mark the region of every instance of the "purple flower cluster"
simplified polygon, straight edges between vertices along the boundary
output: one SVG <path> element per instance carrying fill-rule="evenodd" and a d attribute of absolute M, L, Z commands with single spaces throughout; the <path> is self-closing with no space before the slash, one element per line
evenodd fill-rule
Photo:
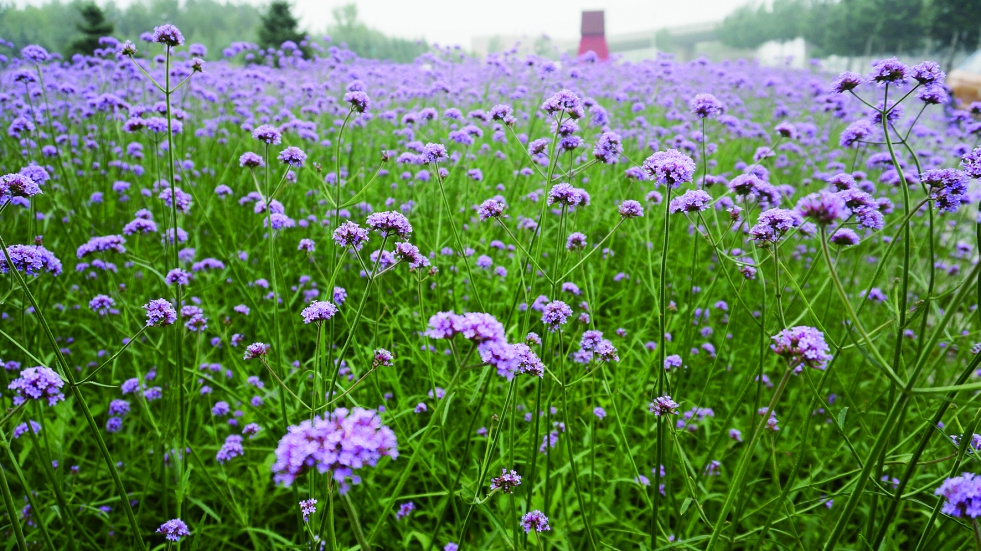
<path fill-rule="evenodd" d="M 315 323 L 320 324 L 332 318 L 338 312 L 338 308 L 332 303 L 328 301 L 314 301 L 300 312 L 305 324 Z"/>
<path fill-rule="evenodd" d="M 526 373 L 541 377 L 544 372 L 544 366 L 536 354 L 525 344 L 509 344 L 506 339 L 504 327 L 494 316 L 484 313 L 467 313 L 460 315 L 450 312 L 439 312 L 430 318 L 426 335 L 431 338 L 444 339 L 460 335 L 476 344 L 478 353 L 483 361 L 495 367 L 500 375 L 510 380 L 518 373 Z"/>
<path fill-rule="evenodd" d="M 338 246 L 355 249 L 356 251 L 360 251 L 364 244 L 368 241 L 369 237 L 368 231 L 361 227 L 356 223 L 350 221 L 346 221 L 337 228 L 333 233 L 333 239 Z"/>
<path fill-rule="evenodd" d="M 216 455 L 216 460 L 221 464 L 222 464 L 236 457 L 244 455 L 244 450 L 242 444 L 242 436 L 234 434 L 228 436 Z"/>
<path fill-rule="evenodd" d="M 348 480 L 353 484 L 359 484 L 361 479 L 355 472 L 367 466 L 374 467 L 382 457 L 398 458 L 396 437 L 392 430 L 381 423 L 381 418 L 375 411 L 359 408 L 352 409 L 338 408 L 326 417 L 316 416 L 311 420 L 304 420 L 299 425 L 289 427 L 288 432 L 280 441 L 275 451 L 276 459 L 272 467 L 275 482 L 289 486 L 305 471 L 315 469 L 320 473 L 331 473 L 334 480 L 340 484 L 340 491 L 345 494 L 349 487 Z"/>
<path fill-rule="evenodd" d="M 669 213 L 676 213 L 681 212 L 686 213 L 699 212 L 707 209 L 712 201 L 712 197 L 705 191 L 696 189 L 687 191 L 682 195 L 671 200 L 669 207 Z"/>
<path fill-rule="evenodd" d="M 181 537 L 191 536 L 189 530 L 186 524 L 181 519 L 172 519 L 162 524 L 156 531 L 156 532 L 164 535 L 168 541 L 179 542 Z"/>
<path fill-rule="evenodd" d="M 16 393 L 12 402 L 16 406 L 23 404 L 27 399 L 38 401 L 45 399 L 50 407 L 65 399 L 64 395 L 61 390 L 65 383 L 56 372 L 47 367 L 39 366 L 24 369 L 20 372 L 20 376 L 9 384 L 8 388 Z"/>
<path fill-rule="evenodd" d="M 803 366 L 824 370 L 828 361 L 832 359 L 829 347 L 825 341 L 823 333 L 813 327 L 805 326 L 797 326 L 785 329 L 773 337 L 774 343 L 770 348 L 778 355 L 787 358 L 789 365 L 798 369 Z"/>
<path fill-rule="evenodd" d="M 666 185 L 673 188 L 677 188 L 684 183 L 691 182 L 696 168 L 694 161 L 688 156 L 675 149 L 655 152 L 643 162 L 642 167 L 649 179 L 654 180 L 658 185 Z"/>
<path fill-rule="evenodd" d="M 4 203 L 3 199 L 10 197 L 29 197 L 42 193 L 38 183 L 26 175 L 22 174 L 8 174 L 0 177 L 0 204 Z"/>
<path fill-rule="evenodd" d="M 699 118 L 715 118 L 725 113 L 725 104 L 720 101 L 712 94 L 702 93 L 694 96 L 689 103 L 690 110 L 692 114 Z"/>
<path fill-rule="evenodd" d="M 405 239 L 413 232 L 412 227 L 407 218 L 402 214 L 396 211 L 391 211 L 387 212 L 373 213 L 367 217 L 366 223 L 371 229 L 379 232 L 383 237 L 396 236 Z M 335 240 L 337 240 L 336 233 Z"/>
<path fill-rule="evenodd" d="M 521 520 L 521 524 L 527 533 L 529 533 L 533 530 L 536 532 L 550 531 L 549 520 L 543 512 L 539 510 L 533 510 L 524 515 Z"/>
<path fill-rule="evenodd" d="M 507 205 L 503 197 L 498 196 L 486 200 L 479 205 L 478 210 L 479 217 L 481 221 L 493 218 L 500 218 L 504 215 L 504 211 L 507 209 Z"/>
<path fill-rule="evenodd" d="M 573 120 L 582 118 L 585 114 L 581 99 L 574 93 L 567 89 L 562 89 L 543 102 L 541 109 L 550 115 L 563 114 L 563 113 Z"/>
<path fill-rule="evenodd" d="M 960 476 L 947 478 L 935 492 L 935 494 L 944 496 L 943 513 L 954 517 L 976 518 L 981 516 L 981 477 L 971 473 L 964 473 Z"/>
<path fill-rule="evenodd" d="M 492 478 L 490 486 L 491 490 L 500 490 L 504 493 L 509 494 L 513 492 L 513 489 L 521 484 L 521 477 L 516 471 L 512 470 L 502 469 L 502 475 L 498 477 Z"/>
<path fill-rule="evenodd" d="M 161 298 L 152 300 L 143 306 L 146 310 L 147 316 L 147 326 L 162 326 L 171 325 L 176 322 L 177 314 L 172 304 L 166 299 Z"/>
<path fill-rule="evenodd" d="M 930 189 L 930 196 L 940 211 L 950 213 L 955 212 L 960 205 L 968 203 L 967 192 L 968 177 L 966 173 L 962 171 L 948 168 L 949 169 L 935 169 L 926 171 L 920 175 L 920 181 Z"/>
<path fill-rule="evenodd" d="M 792 229 L 801 226 L 803 219 L 797 212 L 784 209 L 775 208 L 765 211 L 760 214 L 757 224 L 752 227 L 749 232 L 752 239 L 762 246 L 775 243 L 785 234 Z"/>
<path fill-rule="evenodd" d="M 120 235 L 109 235 L 107 236 L 95 237 L 91 238 L 88 242 L 78 247 L 77 252 L 77 258 L 80 259 L 92 253 L 110 251 L 122 254 L 126 252 L 125 243 L 125 238 Z"/>
<path fill-rule="evenodd" d="M 310 516 L 316 513 L 316 507 L 318 500 L 310 498 L 312 499 L 304 500 L 300 501 L 299 504 L 304 522 L 308 521 Z"/>
<path fill-rule="evenodd" d="M 45 271 L 56 276 L 62 274 L 62 266 L 61 261 L 41 245 L 25 245 L 18 244 L 8 247 L 8 254 L 15 269 L 27 275 L 36 276 Z M 10 270 L 5 256 L 0 255 L 0 273 L 7 274 Z"/>
<path fill-rule="evenodd" d="M 656 398 L 649 406 L 649 411 L 658 417 L 670 415 L 677 415 L 678 413 L 679 404 L 673 401 L 670 396 L 665 395 Z"/>

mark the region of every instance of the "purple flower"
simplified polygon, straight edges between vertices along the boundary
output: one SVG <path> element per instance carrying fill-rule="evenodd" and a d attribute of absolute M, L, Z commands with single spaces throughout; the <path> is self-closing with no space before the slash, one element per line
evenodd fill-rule
<path fill-rule="evenodd" d="M 562 89 L 543 102 L 541 109 L 551 115 L 564 113 L 572 119 L 578 119 L 583 117 L 585 113 L 582 104 L 582 100 L 574 93 L 567 89 Z"/>
<path fill-rule="evenodd" d="M 669 415 L 677 415 L 678 413 L 677 409 L 681 406 L 672 400 L 670 396 L 665 395 L 656 398 L 649 406 L 649 411 L 659 417 Z"/>
<path fill-rule="evenodd" d="M 228 436 L 216 455 L 216 460 L 221 464 L 222 464 L 236 457 L 244 455 L 244 450 L 242 446 L 242 436 L 234 434 Z"/>
<path fill-rule="evenodd" d="M 428 163 L 436 163 L 448 159 L 447 151 L 444 145 L 435 143 L 427 143 L 423 149 L 423 156 Z"/>
<path fill-rule="evenodd" d="M 928 170 L 920 175 L 920 181 L 930 189 L 930 197 L 934 200 L 937 207 L 941 212 L 955 212 L 960 205 L 968 203 L 967 192 L 967 186 L 968 178 L 966 172 L 949 168 Z"/>
<path fill-rule="evenodd" d="M 582 250 L 586 248 L 587 244 L 587 239 L 585 235 L 579 232 L 573 232 L 568 236 L 566 246 L 567 250 L 571 251 L 578 250 Z"/>
<path fill-rule="evenodd" d="M 409 502 L 402 503 L 396 515 L 397 520 L 400 520 L 408 516 L 416 507 L 412 501 L 407 501 Z"/>
<path fill-rule="evenodd" d="M 111 401 L 108 411 L 110 416 L 116 416 L 120 417 L 124 416 L 128 414 L 130 410 L 130 404 L 128 401 L 115 399 Z"/>
<path fill-rule="evenodd" d="M 868 77 L 869 81 L 874 82 L 880 85 L 885 85 L 891 83 L 897 83 L 901 84 L 906 81 L 910 68 L 898 60 L 896 57 L 886 59 L 873 62 L 873 67 Z"/>
<path fill-rule="evenodd" d="M 330 319 L 338 312 L 338 308 L 330 302 L 324 301 L 313 301 L 311 304 L 302 310 L 301 315 L 305 324 L 316 323 L 321 323 Z"/>
<path fill-rule="evenodd" d="M 65 383 L 56 372 L 47 367 L 39 366 L 22 369 L 19 378 L 15 379 L 8 385 L 9 389 L 15 391 L 16 395 L 13 399 L 13 405 L 19 406 L 29 399 L 38 401 L 43 399 L 47 400 L 49 406 L 53 406 L 66 398 L 61 390 Z"/>
<path fill-rule="evenodd" d="M 22 435 L 28 432 L 29 430 L 36 434 L 41 431 L 41 425 L 32 419 L 27 422 L 22 423 L 14 428 L 12 435 L 14 439 L 18 439 Z"/>
<path fill-rule="evenodd" d="M 825 226 L 841 218 L 846 214 L 847 209 L 842 197 L 837 194 L 823 191 L 821 192 L 808 195 L 801 199 L 797 204 L 796 208 L 803 216 L 813 219 L 818 225 Z"/>
<path fill-rule="evenodd" d="M 835 232 L 829 239 L 830 243 L 840 246 L 853 246 L 858 244 L 861 240 L 858 234 L 853 230 L 849 228 L 838 228 Z"/>
<path fill-rule="evenodd" d="M 8 253 L 15 269 L 28 275 L 37 277 L 44 270 L 56 276 L 62 274 L 62 265 L 59 259 L 41 245 L 28 245 L 16 244 L 8 247 Z M 7 274 L 9 270 L 6 257 L 0 255 L 0 273 Z"/>
<path fill-rule="evenodd" d="M 964 473 L 960 476 L 947 478 L 936 491 L 934 495 L 942 495 L 944 499 L 942 512 L 954 517 L 961 517 L 976 518 L 981 516 L 981 478 L 972 473 Z"/>
<path fill-rule="evenodd" d="M 524 515 L 521 520 L 522 527 L 525 529 L 526 533 L 530 533 L 533 530 L 537 532 L 541 532 L 550 530 L 549 521 L 543 512 L 539 510 L 533 510 Z"/>
<path fill-rule="evenodd" d="M 184 37 L 178 28 L 170 24 L 164 24 L 153 29 L 151 41 L 171 47 L 180 46 L 184 44 Z"/>
<path fill-rule="evenodd" d="M 550 331 L 554 332 L 558 330 L 560 326 L 565 324 L 573 313 L 571 308 L 563 301 L 555 300 L 546 305 L 542 312 L 542 321 L 548 327 Z"/>
<path fill-rule="evenodd" d="M 623 152 L 622 138 L 612 131 L 602 132 L 595 145 L 593 151 L 593 155 L 595 159 L 606 164 L 615 164 Z"/>
<path fill-rule="evenodd" d="M 247 346 L 244 356 L 244 360 L 251 360 L 266 355 L 271 346 L 260 342 L 256 342 Z"/>
<path fill-rule="evenodd" d="M 500 489 L 504 493 L 508 494 L 513 493 L 513 489 L 521 484 L 521 477 L 516 471 L 512 470 L 502 469 L 502 475 L 491 480 L 490 487 L 492 491 Z"/>
<path fill-rule="evenodd" d="M 101 293 L 92 298 L 89 303 L 90 309 L 101 316 L 104 316 L 110 313 L 114 304 L 114 300 L 110 297 Z"/>
<path fill-rule="evenodd" d="M 671 200 L 669 207 L 669 213 L 675 213 L 682 212 L 686 213 L 703 211 L 707 209 L 713 198 L 706 192 L 702 190 L 688 190 L 681 196 Z"/>
<path fill-rule="evenodd" d="M 246 168 L 257 168 L 265 166 L 264 160 L 257 154 L 253 152 L 247 152 L 240 155 L 239 162 L 240 166 Z"/>
<path fill-rule="evenodd" d="M 346 93 L 344 96 L 344 101 L 350 104 L 353 111 L 360 113 L 363 113 L 369 110 L 371 102 L 369 97 L 364 91 L 352 91 Z"/>
<path fill-rule="evenodd" d="M 502 197 L 497 197 L 484 201 L 478 208 L 478 213 L 481 220 L 486 220 L 492 218 L 499 218 L 503 216 L 507 206 Z"/>
<path fill-rule="evenodd" d="M 4 198 L 4 196 L 23 197 L 29 197 L 42 193 L 38 183 L 28 176 L 23 174 L 8 174 L 0 177 L 0 198 Z"/>
<path fill-rule="evenodd" d="M 626 200 L 618 206 L 618 211 L 621 217 L 625 219 L 631 218 L 642 217 L 643 215 L 643 209 L 640 203 L 634 200 Z"/>
<path fill-rule="evenodd" d="M 318 502 L 316 499 L 309 499 L 298 502 L 300 507 L 304 522 L 308 521 L 310 516 L 316 513 L 316 506 Z"/>
<path fill-rule="evenodd" d="M 704 93 L 695 95 L 691 100 L 689 104 L 690 110 L 692 114 L 699 118 L 713 118 L 718 116 L 724 114 L 726 108 L 724 104 L 711 94 Z"/>
<path fill-rule="evenodd" d="M 404 215 L 396 211 L 388 211 L 390 212 L 373 213 L 368 216 L 366 223 L 370 228 L 381 233 L 383 237 L 388 237 L 394 235 L 404 239 L 408 237 L 412 232 L 412 226 Z"/>
<path fill-rule="evenodd" d="M 289 146 L 280 152 L 278 159 L 282 164 L 286 164 L 291 166 L 302 167 L 308 156 L 300 148 L 293 146 Z"/>
<path fill-rule="evenodd" d="M 186 524 L 180 519 L 172 519 L 162 524 L 156 531 L 158 533 L 164 534 L 169 541 L 179 542 L 181 537 L 190 536 L 189 530 Z"/>
<path fill-rule="evenodd" d="M 109 251 L 116 252 L 122 254 L 126 252 L 124 245 L 125 241 L 125 237 L 118 235 L 107 235 L 109 236 L 94 237 L 77 249 L 77 258 L 81 259 L 91 253 Z"/>
<path fill-rule="evenodd" d="M 926 86 L 942 83 L 946 76 L 945 72 L 943 71 L 938 63 L 931 61 L 924 61 L 912 67 L 910 72 L 910 76 L 919 83 Z"/>
<path fill-rule="evenodd" d="M 872 133 L 872 128 L 870 123 L 865 119 L 861 119 L 850 124 L 841 134 L 839 140 L 839 145 L 846 148 L 854 148 Z"/>
<path fill-rule="evenodd" d="M 589 195 L 585 190 L 572 186 L 567 183 L 560 183 L 555 185 L 549 190 L 548 201 L 548 205 L 558 204 L 570 207 L 574 207 L 580 205 L 588 205 L 589 201 Z"/>
<path fill-rule="evenodd" d="M 269 125 L 261 125 L 254 129 L 252 133 L 253 138 L 268 145 L 278 145 L 281 141 L 281 134 L 279 130 L 273 126 Z"/>
<path fill-rule="evenodd" d="M 347 479 L 353 484 L 360 484 L 360 477 L 354 472 L 366 466 L 375 466 L 381 457 L 386 456 L 396 459 L 398 455 L 396 438 L 392 430 L 381 424 L 381 419 L 375 411 L 358 408 L 351 410 L 339 408 L 325 417 L 316 416 L 289 428 L 288 432 L 280 441 L 275 452 L 276 460 L 272 467 L 275 481 L 290 486 L 305 470 L 314 469 L 321 473 L 331 473 L 334 480 L 341 484 L 341 492 L 345 493 L 348 488 Z"/>
<path fill-rule="evenodd" d="M 49 53 L 41 46 L 31 44 L 33 45 L 28 45 L 21 49 L 21 57 L 26 60 L 36 64 L 44 63 L 50 59 Z"/>
<path fill-rule="evenodd" d="M 966 154 L 962 157 L 961 166 L 970 178 L 981 179 L 981 146 L 978 146 L 972 151 Z"/>
<path fill-rule="evenodd" d="M 169 284 L 173 285 L 174 284 L 186 286 L 190 283 L 191 275 L 181 268 L 176 268 L 169 271 L 164 280 Z"/>
<path fill-rule="evenodd" d="M 372 363 L 372 367 L 374 368 L 382 366 L 387 367 L 391 367 L 394 363 L 394 355 L 390 351 L 380 348 L 376 350 L 375 349 Z"/>
<path fill-rule="evenodd" d="M 666 185 L 676 189 L 683 183 L 691 182 L 696 167 L 694 161 L 686 155 L 674 149 L 669 150 L 655 152 L 644 161 L 642 167 L 649 179 L 656 181 L 658 185 Z"/>
<path fill-rule="evenodd" d="M 143 306 L 146 310 L 147 316 L 147 326 L 152 326 L 156 327 L 170 325 L 176 322 L 177 316 L 176 312 L 172 304 L 167 300 L 162 298 L 152 300 Z"/>
<path fill-rule="evenodd" d="M 594 408 L 593 413 L 595 416 L 601 420 L 605 418 L 607 414 L 604 408 L 598 406 Z"/>
<path fill-rule="evenodd" d="M 828 361 L 832 359 L 829 348 L 824 339 L 823 333 L 812 327 L 804 326 L 796 326 L 782 331 L 773 337 L 774 343 L 770 347 L 775 353 L 788 359 L 789 366 L 797 368 L 804 366 L 824 370 Z"/>
<path fill-rule="evenodd" d="M 855 89 L 863 84 L 863 77 L 856 73 L 847 71 L 842 73 L 832 82 L 831 87 L 832 92 L 839 94 Z"/>
<path fill-rule="evenodd" d="M 787 232 L 794 228 L 799 227 L 803 222 L 802 217 L 794 211 L 776 208 L 765 211 L 760 214 L 757 224 L 750 229 L 750 235 L 759 245 L 764 246 L 768 244 L 775 243 Z"/>
<path fill-rule="evenodd" d="M 368 231 L 362 228 L 357 224 L 350 221 L 346 221 L 337 228 L 333 233 L 333 238 L 336 244 L 342 247 L 352 248 L 359 252 L 369 237 Z"/>

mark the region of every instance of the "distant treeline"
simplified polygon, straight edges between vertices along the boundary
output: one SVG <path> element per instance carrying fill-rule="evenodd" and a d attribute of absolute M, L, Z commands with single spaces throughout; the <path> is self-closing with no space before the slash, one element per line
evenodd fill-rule
<path fill-rule="evenodd" d="M 785 41 L 802 37 L 815 47 L 818 55 L 865 56 L 919 52 L 926 48 L 934 50 L 972 50 L 981 47 L 981 0 L 774 0 L 770 2 L 747 4 L 726 17 L 720 28 L 722 41 L 733 47 L 754 48 L 768 41 Z"/>
<path fill-rule="evenodd" d="M 232 0 L 138 0 L 123 8 L 113 2 L 98 2 L 107 22 L 114 26 L 112 36 L 137 42 L 140 34 L 164 23 L 172 23 L 182 31 L 188 43 L 202 43 L 208 48 L 208 58 L 219 58 L 223 49 L 233 42 L 258 42 L 266 8 Z M 83 23 L 82 9 L 92 4 L 91 0 L 55 0 L 36 6 L 17 7 L 7 0 L 0 0 L 0 38 L 11 41 L 18 49 L 29 44 L 38 44 L 51 51 L 70 56 L 71 45 L 84 35 L 77 27 Z M 326 33 L 335 44 L 346 43 L 348 48 L 364 57 L 410 61 L 429 48 L 424 42 L 390 37 L 357 21 L 357 11 L 353 4 L 334 10 L 335 24 L 312 35 L 318 39 Z"/>

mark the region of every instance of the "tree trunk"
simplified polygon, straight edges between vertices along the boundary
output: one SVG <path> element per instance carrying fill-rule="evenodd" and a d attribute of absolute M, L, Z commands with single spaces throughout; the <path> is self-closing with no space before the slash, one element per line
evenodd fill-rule
<path fill-rule="evenodd" d="M 945 72 L 950 72 L 952 68 L 953 61 L 955 54 L 958 42 L 959 37 L 961 33 L 959 32 L 954 32 L 953 37 L 951 41 L 950 51 L 947 59 L 944 65 Z"/>

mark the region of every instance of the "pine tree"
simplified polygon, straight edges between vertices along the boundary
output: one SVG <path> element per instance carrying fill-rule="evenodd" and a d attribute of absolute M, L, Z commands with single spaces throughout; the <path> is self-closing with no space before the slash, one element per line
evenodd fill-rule
<path fill-rule="evenodd" d="M 292 41 L 298 45 L 304 38 L 303 33 L 299 32 L 297 19 L 293 16 L 289 2 L 282 0 L 274 0 L 269 6 L 267 13 L 262 17 L 262 24 L 259 30 L 259 45 L 264 48 L 273 48 L 278 49 L 287 40 Z"/>
<path fill-rule="evenodd" d="M 99 39 L 112 34 L 114 30 L 114 25 L 105 19 L 103 11 L 94 2 L 80 6 L 79 10 L 84 22 L 75 24 L 77 28 L 83 35 L 72 42 L 69 47 L 71 54 L 81 54 L 90 55 L 100 46 Z"/>

